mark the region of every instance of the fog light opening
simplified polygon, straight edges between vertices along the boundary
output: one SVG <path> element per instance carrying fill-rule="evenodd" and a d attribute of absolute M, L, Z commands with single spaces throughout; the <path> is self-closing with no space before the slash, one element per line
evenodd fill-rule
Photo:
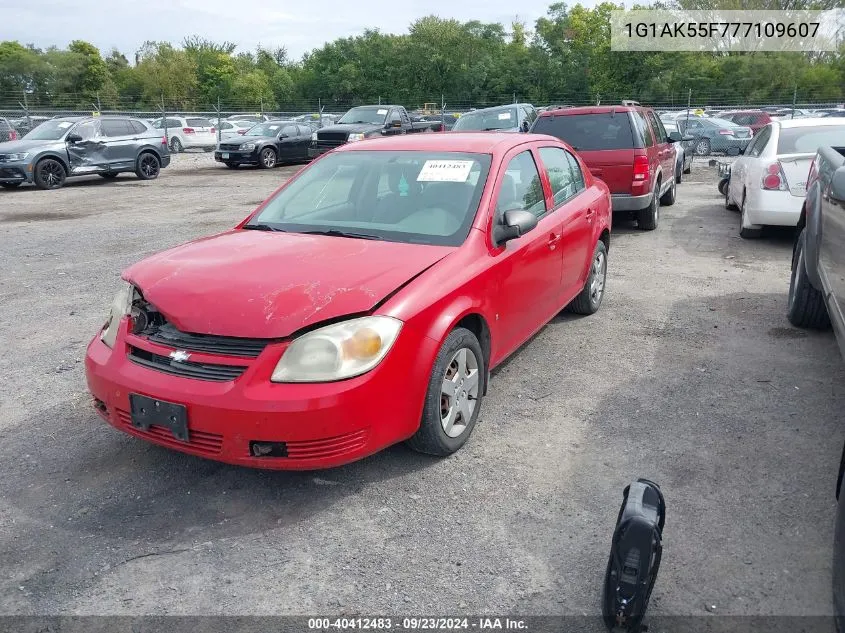
<path fill-rule="evenodd" d="M 250 454 L 255 457 L 288 457 L 286 442 L 273 442 L 251 441 L 250 444 Z"/>

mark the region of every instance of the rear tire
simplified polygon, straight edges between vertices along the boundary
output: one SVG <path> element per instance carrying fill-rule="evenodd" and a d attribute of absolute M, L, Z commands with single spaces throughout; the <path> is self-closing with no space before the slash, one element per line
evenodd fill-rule
<path fill-rule="evenodd" d="M 157 156 L 150 152 L 144 152 L 139 157 L 136 164 L 136 168 L 135 172 L 138 178 L 142 180 L 152 180 L 157 178 L 160 173 L 160 162 Z"/>
<path fill-rule="evenodd" d="M 806 260 L 804 255 L 806 238 L 806 229 L 802 229 L 797 240 L 792 260 L 792 271 L 788 299 L 788 318 L 791 324 L 797 327 L 817 329 L 826 329 L 830 327 L 830 321 L 823 294 L 812 285 L 806 271 Z"/>
<path fill-rule="evenodd" d="M 682 168 L 680 165 L 676 170 L 675 180 L 676 184 L 681 184 L 683 179 L 682 176 Z"/>
<path fill-rule="evenodd" d="M 405 443 L 415 451 L 438 456 L 447 456 L 457 451 L 465 444 L 472 432 L 479 416 L 484 392 L 486 376 L 486 364 L 482 350 L 477 338 L 470 330 L 458 327 L 449 334 L 439 350 L 432 369 L 419 430 Z M 454 400 L 460 393 L 469 395 L 472 390 L 475 397 L 465 397 L 460 400 L 464 407 L 456 405 Z M 451 380 L 455 396 L 447 396 L 444 385 Z M 466 421 L 462 416 L 473 402 L 474 406 Z M 460 361 L 460 352 L 464 352 L 463 378 Z M 452 409 L 455 405 L 461 411 L 453 416 Z M 475 386 L 466 387 L 468 383 Z"/>
<path fill-rule="evenodd" d="M 35 167 L 34 182 L 37 188 L 45 190 L 57 189 L 62 187 L 67 177 L 67 173 L 63 165 L 57 160 L 49 158 L 45 158 L 38 162 Z"/>
<path fill-rule="evenodd" d="M 762 227 L 752 228 L 754 227 L 745 227 L 747 217 L 746 202 L 746 197 L 744 193 L 741 208 L 741 219 L 740 236 L 745 239 L 756 239 L 762 236 Z"/>
<path fill-rule="evenodd" d="M 728 182 L 728 186 L 724 187 L 725 207 L 728 210 L 735 211 L 739 210 L 736 204 L 730 201 L 729 194 L 730 190 L 729 189 L 729 180 Z"/>
<path fill-rule="evenodd" d="M 603 241 L 599 240 L 595 248 L 591 262 L 590 271 L 582 291 L 565 309 L 569 312 L 582 315 L 590 315 L 598 311 L 602 301 L 606 282 L 607 264 L 607 248 Z"/>
<path fill-rule="evenodd" d="M 173 153 L 179 153 L 184 151 L 184 147 L 178 137 L 174 137 L 170 143 L 170 148 Z"/>
<path fill-rule="evenodd" d="M 705 156 L 710 155 L 711 151 L 711 145 L 709 139 L 702 138 L 696 142 L 694 149 L 694 154 L 701 156 Z"/>
<path fill-rule="evenodd" d="M 660 199 L 661 206 L 671 206 L 675 203 L 676 197 L 676 190 L 677 184 L 674 178 L 671 183 L 670 187 L 663 195 Z"/>
<path fill-rule="evenodd" d="M 652 197 L 652 202 L 648 207 L 637 212 L 637 221 L 639 230 L 655 230 L 659 222 L 659 212 L 660 200 L 658 196 L 659 188 L 659 182 Z"/>

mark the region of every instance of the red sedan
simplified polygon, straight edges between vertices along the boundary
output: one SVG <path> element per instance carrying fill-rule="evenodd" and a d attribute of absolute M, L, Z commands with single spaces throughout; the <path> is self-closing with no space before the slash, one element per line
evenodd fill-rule
<path fill-rule="evenodd" d="M 128 268 L 105 325 L 88 346 L 85 372 L 96 410 L 111 425 L 134 436 L 187 453 L 240 465 L 279 469 L 313 469 L 347 464 L 405 439 L 413 449 L 436 455 L 450 455 L 466 442 L 478 419 L 490 371 L 564 308 L 583 315 L 598 311 L 604 293 L 610 225 L 610 193 L 566 144 L 553 137 L 527 134 L 454 133 L 397 137 L 351 143 L 321 157 L 285 184 L 235 229 L 158 253 Z"/>

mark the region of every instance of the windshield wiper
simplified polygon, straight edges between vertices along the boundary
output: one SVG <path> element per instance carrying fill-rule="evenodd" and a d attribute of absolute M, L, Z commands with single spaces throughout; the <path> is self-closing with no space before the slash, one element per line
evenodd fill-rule
<path fill-rule="evenodd" d="M 328 229 L 324 230 L 317 230 L 299 231 L 303 234 L 314 235 L 321 235 L 341 237 L 360 239 L 381 240 L 382 238 L 376 235 L 364 233 L 348 232 L 335 229 Z"/>
<path fill-rule="evenodd" d="M 267 231 L 282 232 L 287 232 L 283 229 L 279 228 L 263 223 L 258 223 L 256 224 L 248 224 L 243 226 L 242 229 L 249 230 Z"/>

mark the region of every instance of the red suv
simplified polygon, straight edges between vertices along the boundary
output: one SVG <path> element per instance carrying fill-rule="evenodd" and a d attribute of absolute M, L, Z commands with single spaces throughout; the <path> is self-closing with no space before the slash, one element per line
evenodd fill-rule
<path fill-rule="evenodd" d="M 719 118 L 728 120 L 738 125 L 745 126 L 751 128 L 753 135 L 757 135 L 758 131 L 772 121 L 770 114 L 761 110 L 739 110 L 724 112 L 718 115 Z"/>
<path fill-rule="evenodd" d="M 653 110 L 636 105 L 625 105 L 563 108 L 547 110 L 541 113 L 531 128 L 532 132 L 557 137 L 572 146 L 582 158 L 593 175 L 603 180 L 611 190 L 613 213 L 625 212 L 635 216 L 641 229 L 652 230 L 658 226 L 660 204 L 670 206 L 675 202 L 676 188 L 675 170 L 676 150 L 674 143 L 682 139 L 678 132 L 668 134 Z"/>

